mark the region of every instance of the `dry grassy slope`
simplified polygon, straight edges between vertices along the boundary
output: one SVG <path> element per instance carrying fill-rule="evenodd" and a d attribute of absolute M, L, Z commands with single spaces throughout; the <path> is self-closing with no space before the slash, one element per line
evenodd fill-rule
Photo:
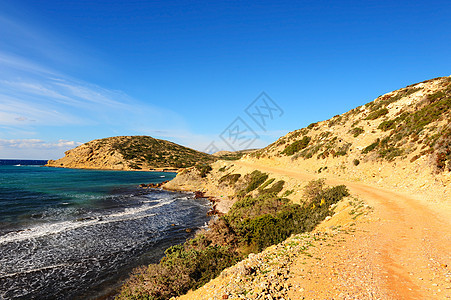
<path fill-rule="evenodd" d="M 150 170 L 158 168 L 177 168 L 188 167 L 200 163 L 208 163 L 215 160 L 212 156 L 168 141 L 156 139 L 146 136 L 118 136 L 91 141 L 66 152 L 64 157 L 55 161 L 49 161 L 48 166 L 56 167 L 75 168 L 98 169 L 125 170 Z"/>
<path fill-rule="evenodd" d="M 212 170 L 203 179 L 200 175 L 200 171 L 196 168 L 187 168 L 178 173 L 176 178 L 165 184 L 164 188 L 169 190 L 186 191 L 202 191 L 207 196 L 216 199 L 216 209 L 222 213 L 227 213 L 236 200 L 236 195 L 246 187 L 249 183 L 249 175 L 259 167 L 257 166 L 247 166 L 242 164 L 237 161 L 226 161 L 220 160 L 212 164 Z M 277 194 L 282 195 L 289 195 L 285 196 L 294 202 L 300 203 L 302 189 L 308 180 L 302 183 L 288 176 L 284 176 L 279 174 L 272 174 L 268 172 L 263 172 L 269 175 L 266 182 L 272 182 L 264 188 L 271 188 L 279 181 L 283 179 L 284 183 L 282 190 Z M 225 178 L 232 176 L 236 176 L 240 176 L 237 180 L 232 182 Z M 256 189 L 247 195 L 257 196 L 260 191 Z"/>
<path fill-rule="evenodd" d="M 311 173 L 322 173 L 325 177 L 337 176 L 354 181 L 363 181 L 385 187 L 400 189 L 406 191 L 422 191 L 425 195 L 439 192 L 449 198 L 449 185 L 451 181 L 451 77 L 442 77 L 415 84 L 383 95 L 371 102 L 328 120 L 312 124 L 305 128 L 291 132 L 267 147 L 245 156 L 243 161 L 302 170 Z"/>

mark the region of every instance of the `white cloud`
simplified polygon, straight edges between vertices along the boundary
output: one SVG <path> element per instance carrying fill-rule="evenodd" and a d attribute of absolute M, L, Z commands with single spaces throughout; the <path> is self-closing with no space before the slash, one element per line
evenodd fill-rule
<path fill-rule="evenodd" d="M 43 140 L 39 139 L 0 139 L 0 149 L 5 148 L 11 148 L 9 149 L 18 148 L 30 148 L 51 149 L 61 147 L 67 148 L 68 147 L 75 147 L 82 144 L 81 142 L 70 141 L 64 140 L 59 140 L 55 142 L 47 142 Z"/>
<path fill-rule="evenodd" d="M 79 142 L 63 140 L 53 141 L 46 141 L 39 139 L 0 139 L 0 159 L 56 159 L 61 157 L 63 152 L 83 144 Z"/>
<path fill-rule="evenodd" d="M 0 125 L 14 125 L 18 126 L 29 125 L 52 125 L 75 124 L 79 124 L 86 120 L 83 119 L 57 107 L 49 105 L 48 106 L 38 101 L 34 102 L 32 101 L 22 100 L 18 97 L 12 97 L 0 94 Z"/>

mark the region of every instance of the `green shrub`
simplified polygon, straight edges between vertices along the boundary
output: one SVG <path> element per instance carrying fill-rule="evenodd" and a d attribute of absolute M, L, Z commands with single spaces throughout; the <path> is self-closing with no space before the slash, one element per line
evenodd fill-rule
<path fill-rule="evenodd" d="M 341 156 L 345 156 L 351 145 L 350 143 L 346 143 L 340 147 L 336 152 L 334 155 L 336 157 Z"/>
<path fill-rule="evenodd" d="M 310 137 L 306 136 L 305 135 L 302 139 L 295 142 L 287 146 L 282 152 L 282 154 L 284 154 L 288 156 L 292 155 L 297 152 L 307 147 L 311 139 Z"/>
<path fill-rule="evenodd" d="M 227 247 L 219 246 L 209 246 L 199 249 L 193 247 L 188 243 L 184 243 L 186 244 L 173 246 L 166 250 L 166 256 L 162 259 L 160 263 L 137 269 L 132 276 L 122 288 L 120 294 L 115 298 L 119 300 L 132 299 L 168 299 L 174 296 L 183 295 L 191 289 L 200 287 L 212 279 L 218 276 L 222 270 L 236 263 L 239 257 L 236 253 Z"/>
<path fill-rule="evenodd" d="M 267 180 L 268 176 L 266 173 L 263 173 L 257 170 L 254 170 L 250 175 L 250 181 L 248 185 L 245 190 L 245 192 L 246 194 L 254 190 Z"/>
<path fill-rule="evenodd" d="M 330 205 L 337 202 L 349 194 L 345 186 L 338 186 L 330 188 L 325 188 L 323 180 L 311 182 L 308 186 L 313 187 L 314 192 L 308 194 L 313 198 L 303 206 L 296 204 L 292 204 L 290 200 L 284 198 L 280 198 L 270 194 L 265 194 L 255 198 L 247 197 L 235 203 L 228 214 L 224 217 L 232 229 L 238 235 L 241 242 L 246 249 L 251 249 L 254 251 L 260 251 L 273 244 L 281 242 L 294 233 L 299 233 L 312 229 L 327 216 L 331 214 Z"/>
<path fill-rule="evenodd" d="M 275 178 L 271 178 L 269 179 L 257 189 L 262 190 L 275 181 Z"/>
<path fill-rule="evenodd" d="M 224 183 L 228 184 L 229 185 L 233 185 L 238 181 L 241 176 L 241 174 L 228 174 L 223 176 L 218 180 L 219 184 Z"/>
<path fill-rule="evenodd" d="M 261 189 L 261 193 L 270 193 L 277 194 L 282 190 L 285 183 L 285 181 L 281 180 L 275 183 L 270 187 L 265 189 Z"/>
<path fill-rule="evenodd" d="M 395 120 L 386 120 L 388 121 L 384 121 L 379 124 L 378 129 L 383 130 L 381 131 L 385 131 L 395 128 Z"/>
<path fill-rule="evenodd" d="M 293 190 L 287 190 L 283 193 L 282 197 L 286 197 L 290 195 L 295 191 Z"/>
<path fill-rule="evenodd" d="M 351 129 L 350 132 L 355 137 L 359 136 L 360 134 L 364 132 L 364 129 L 360 127 L 355 127 Z"/>
<path fill-rule="evenodd" d="M 379 145 L 380 141 L 379 137 L 377 140 L 362 150 L 362 153 L 365 154 L 366 154 L 372 151 Z"/>
<path fill-rule="evenodd" d="M 374 120 L 382 116 L 387 114 L 389 112 L 387 108 L 382 108 L 376 111 L 371 112 L 365 119 L 368 120 Z"/>
<path fill-rule="evenodd" d="M 199 170 L 201 178 L 205 178 L 207 175 L 212 169 L 213 168 L 209 165 L 197 165 L 195 166 L 197 170 Z"/>
<path fill-rule="evenodd" d="M 382 149 L 378 152 L 381 157 L 386 159 L 389 160 L 393 160 L 395 157 L 400 156 L 402 155 L 404 151 L 402 149 L 395 147 L 387 147 L 389 148 Z"/>
<path fill-rule="evenodd" d="M 317 127 L 317 122 L 313 123 L 312 123 L 307 126 L 308 129 L 311 129 L 315 127 L 316 125 Z"/>
<path fill-rule="evenodd" d="M 360 162 L 358 159 L 354 159 L 353 162 L 354 165 L 357 166 L 361 163 Z"/>

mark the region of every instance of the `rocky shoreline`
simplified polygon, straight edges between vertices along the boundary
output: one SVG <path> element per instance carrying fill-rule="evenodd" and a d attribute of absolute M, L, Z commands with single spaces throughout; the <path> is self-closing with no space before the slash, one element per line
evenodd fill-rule
<path fill-rule="evenodd" d="M 207 216 L 213 216 L 215 215 L 220 216 L 224 215 L 224 213 L 218 210 L 217 203 L 221 200 L 219 200 L 215 197 L 211 196 L 207 196 L 204 192 L 197 190 L 193 191 L 194 195 L 194 199 L 201 199 L 201 198 L 209 200 L 212 206 L 210 210 L 207 212 Z M 170 189 L 163 187 L 170 181 L 168 180 L 167 180 L 160 183 L 150 183 L 146 184 L 144 183 L 139 185 L 140 188 L 147 189 L 157 189 L 162 188 L 169 191 L 182 192 L 188 192 L 184 190 L 178 190 Z"/>

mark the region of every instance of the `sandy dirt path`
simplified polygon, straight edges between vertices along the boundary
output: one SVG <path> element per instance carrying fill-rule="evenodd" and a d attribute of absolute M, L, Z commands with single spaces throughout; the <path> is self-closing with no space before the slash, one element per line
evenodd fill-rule
<path fill-rule="evenodd" d="M 293 287 L 289 294 L 291 299 L 451 299 L 451 230 L 450 207 L 446 203 L 439 206 L 429 205 L 420 199 L 379 188 L 369 186 L 359 182 L 352 182 L 334 178 L 325 180 L 330 185 L 344 184 L 348 187 L 352 195 L 357 196 L 375 209 L 371 216 L 371 221 L 357 222 L 354 231 L 340 237 L 335 246 L 329 244 L 317 247 L 313 251 L 312 256 L 317 258 L 316 262 L 307 263 L 303 257 L 293 264 L 290 271 L 292 275 L 291 283 Z M 316 176 L 298 171 L 237 161 L 235 164 L 305 181 L 317 178 Z"/>

